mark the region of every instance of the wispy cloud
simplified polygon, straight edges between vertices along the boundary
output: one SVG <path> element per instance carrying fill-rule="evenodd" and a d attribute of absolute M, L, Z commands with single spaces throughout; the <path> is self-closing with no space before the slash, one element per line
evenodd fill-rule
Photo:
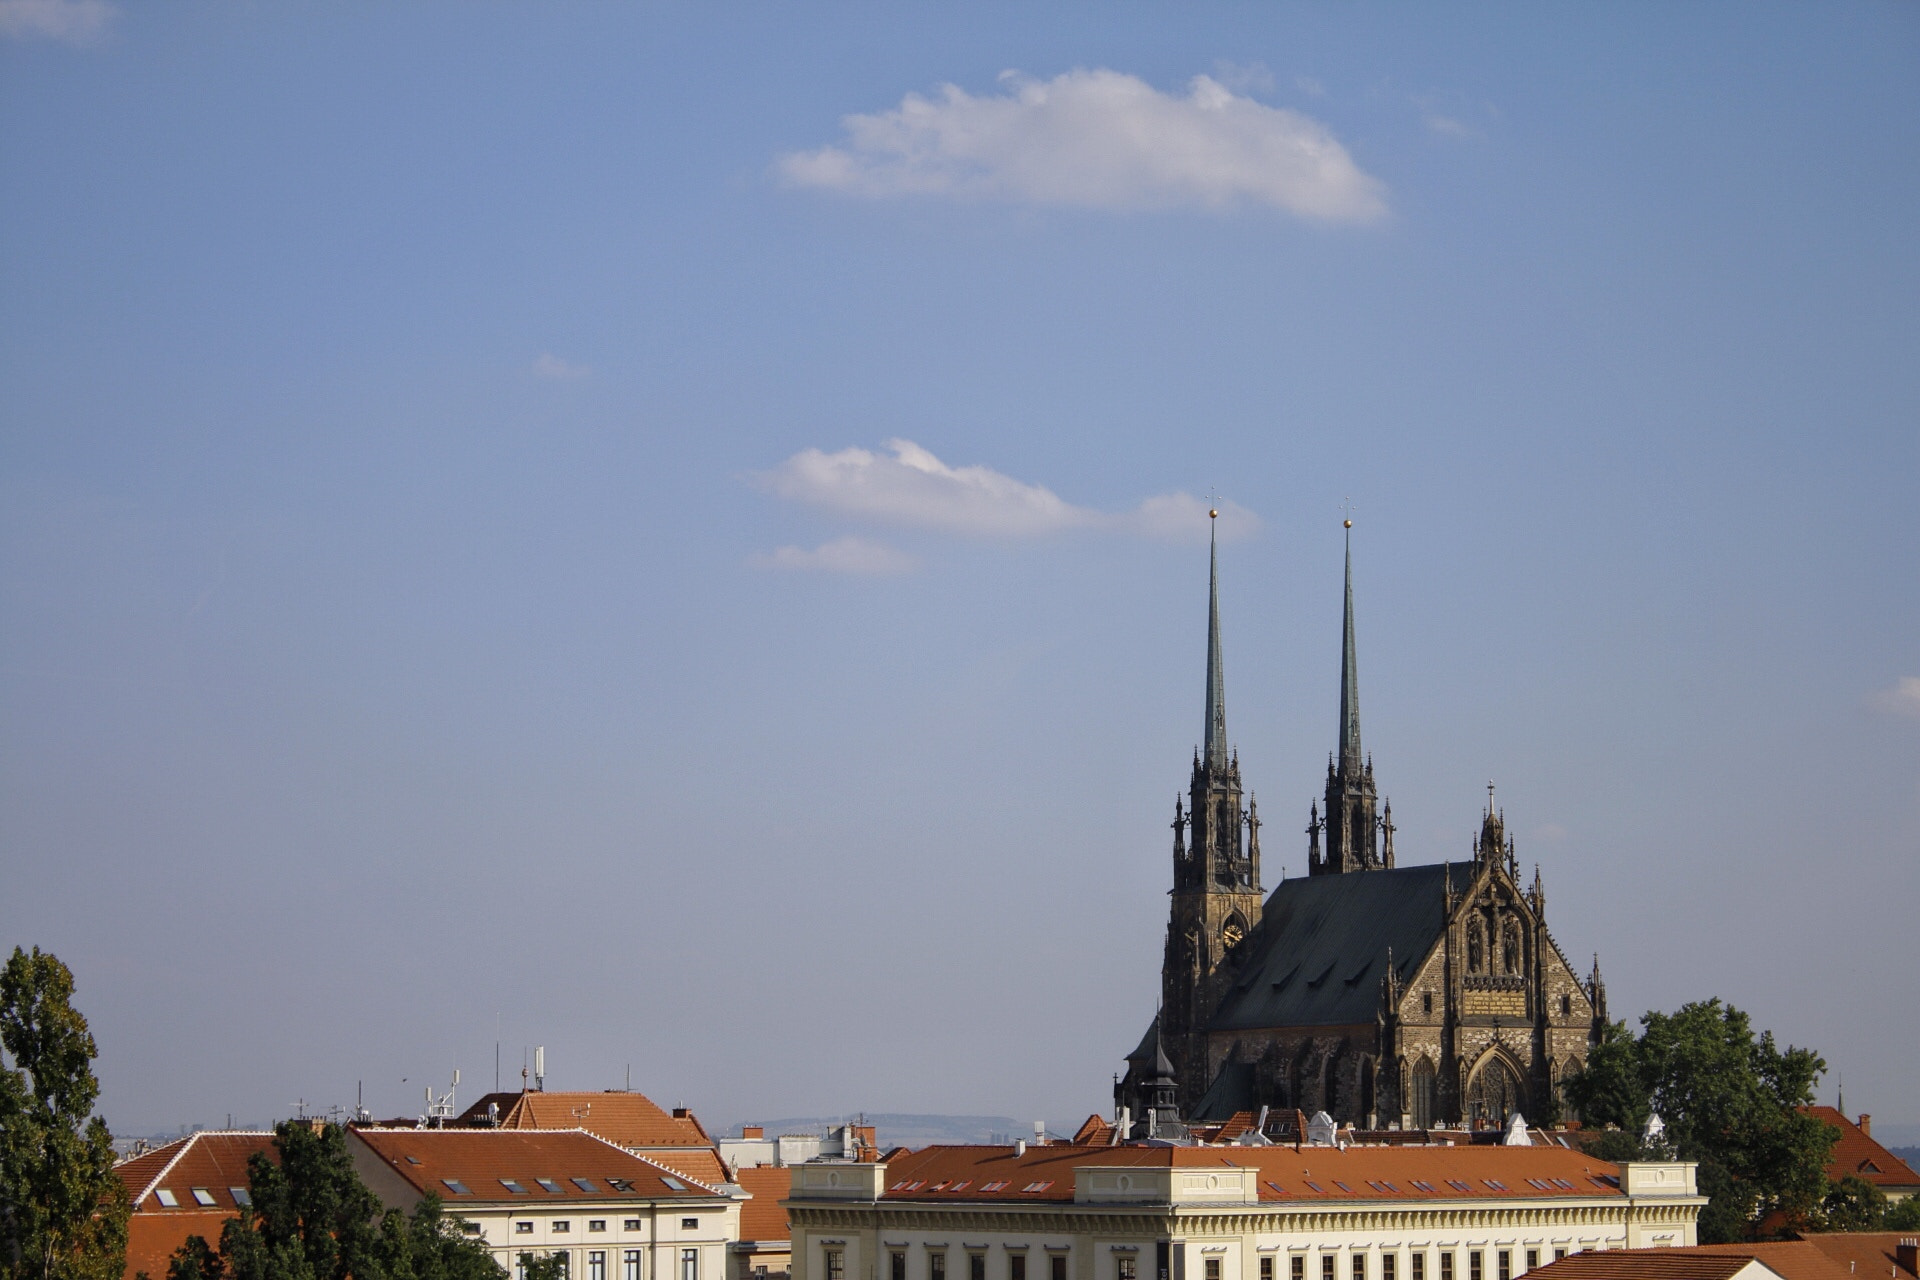
<path fill-rule="evenodd" d="M 843 536 L 811 550 L 796 546 L 782 546 L 770 552 L 756 553 L 749 561 L 756 567 L 768 569 L 829 572 L 860 575 L 894 575 L 911 571 L 916 565 L 914 558 L 894 548 L 854 536 Z"/>
<path fill-rule="evenodd" d="M 1308 96 L 1318 98 L 1326 96 L 1326 90 L 1324 84 L 1316 78 L 1302 75 L 1295 78 L 1294 84 L 1298 91 Z"/>
<path fill-rule="evenodd" d="M 754 480 L 773 494 L 811 507 L 875 522 L 971 536 L 1023 538 L 1076 529 L 1123 531 L 1168 538 L 1205 537 L 1209 504 L 1184 492 L 1149 497 L 1129 512 L 1110 513 L 1069 503 L 1044 486 L 1016 479 L 982 465 L 952 466 L 912 441 L 896 439 L 884 443 L 885 454 L 855 447 L 829 453 L 813 447 L 800 452 Z M 1258 518 L 1238 505 L 1219 502 L 1222 537 L 1242 536 L 1258 527 Z"/>
<path fill-rule="evenodd" d="M 1192 79 L 1185 94 L 1163 93 L 1136 77 L 1106 69 L 1077 69 L 1043 82 L 1006 72 L 1007 93 L 977 97 L 949 83 L 931 98 L 909 93 L 894 110 L 843 117 L 844 143 L 785 155 L 776 167 L 791 183 L 873 197 L 929 195 L 1105 209 L 1264 206 L 1327 222 L 1370 221 L 1386 212 L 1383 183 L 1363 172 L 1327 127 L 1302 114 L 1260 103 L 1203 74 Z"/>
<path fill-rule="evenodd" d="M 567 381 L 581 379 L 591 372 L 588 366 L 570 362 L 549 353 L 542 353 L 534 362 L 532 368 L 535 375 L 546 379 Z"/>
<path fill-rule="evenodd" d="M 1897 679 L 1892 686 L 1876 692 L 1872 701 L 1878 709 L 1891 714 L 1920 719 L 1920 676 L 1905 676 Z"/>
<path fill-rule="evenodd" d="M 1275 88 L 1276 82 L 1274 74 L 1265 64 L 1258 61 L 1242 64 L 1226 59 L 1216 59 L 1214 65 L 1214 78 L 1229 90 L 1239 93 L 1258 92 L 1270 92 Z"/>
<path fill-rule="evenodd" d="M 1429 113 L 1424 116 L 1424 123 L 1430 132 L 1443 137 L 1463 139 L 1478 136 L 1478 131 L 1456 118 L 1435 113 Z"/>
<path fill-rule="evenodd" d="M 46 39 L 79 45 L 90 43 L 103 35 L 116 13 L 116 7 L 104 0 L 0 0 L 0 37 L 15 39 Z"/>

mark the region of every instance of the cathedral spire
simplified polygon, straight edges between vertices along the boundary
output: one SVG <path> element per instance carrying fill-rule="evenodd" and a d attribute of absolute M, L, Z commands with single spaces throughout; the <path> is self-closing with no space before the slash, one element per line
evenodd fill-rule
<path fill-rule="evenodd" d="M 1340 764 L 1343 772 L 1358 773 L 1362 763 L 1357 681 L 1357 668 L 1351 563 L 1351 520 L 1347 518 L 1344 523 L 1346 531 L 1345 590 L 1343 628 L 1343 651 L 1340 696 L 1341 703 L 1339 741 L 1340 745 Z"/>
<path fill-rule="evenodd" d="M 1210 509 L 1210 571 L 1206 711 L 1204 758 L 1208 769 L 1224 770 L 1227 765 L 1227 747 L 1224 706 L 1224 682 L 1221 651 L 1218 598 L 1217 557 L 1217 526 L 1218 508 Z"/>

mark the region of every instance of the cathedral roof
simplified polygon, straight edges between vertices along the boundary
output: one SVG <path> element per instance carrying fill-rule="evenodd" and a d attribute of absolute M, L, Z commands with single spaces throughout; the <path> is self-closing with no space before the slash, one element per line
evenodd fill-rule
<path fill-rule="evenodd" d="M 1213 1031 L 1305 1026 L 1349 1026 L 1373 1023 L 1390 950 L 1403 979 L 1430 951 L 1445 930 L 1445 863 L 1347 874 L 1303 877 L 1283 881 L 1269 898 L 1252 939 L 1253 955 L 1207 1025 Z"/>

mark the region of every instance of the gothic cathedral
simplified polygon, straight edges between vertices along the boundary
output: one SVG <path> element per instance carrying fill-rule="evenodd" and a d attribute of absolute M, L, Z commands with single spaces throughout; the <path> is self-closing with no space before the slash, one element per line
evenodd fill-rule
<path fill-rule="evenodd" d="M 1175 805 L 1171 910 L 1163 961 L 1161 1007 L 1116 1085 L 1116 1104 L 1202 1122 L 1262 1108 L 1318 1112 L 1367 1128 L 1496 1127 L 1518 1112 L 1539 1124 L 1559 1118 L 1559 1082 L 1581 1066 L 1606 1023 L 1605 991 L 1596 963 L 1587 981 L 1579 980 L 1547 929 L 1540 873 L 1523 889 L 1503 814 L 1490 796 L 1470 862 L 1396 867 L 1391 806 L 1378 798 L 1371 759 L 1362 752 L 1349 532 L 1337 749 L 1330 757 L 1323 796 L 1310 805 L 1308 872 L 1262 894 L 1257 807 L 1243 798 L 1240 765 L 1226 738 L 1216 545 L 1210 552 L 1206 719 L 1186 798 Z"/>

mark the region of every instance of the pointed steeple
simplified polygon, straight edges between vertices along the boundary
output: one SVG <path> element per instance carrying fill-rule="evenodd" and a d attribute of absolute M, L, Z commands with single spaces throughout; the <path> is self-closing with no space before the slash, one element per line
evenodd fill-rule
<path fill-rule="evenodd" d="M 1362 756 L 1357 683 L 1357 668 L 1351 562 L 1351 519 L 1345 521 L 1346 531 L 1345 584 L 1343 630 L 1343 651 L 1340 696 L 1341 705 L 1339 738 L 1340 748 L 1340 765 L 1343 772 L 1358 773 L 1362 764 Z"/>
<path fill-rule="evenodd" d="M 1224 682 L 1219 621 L 1216 529 L 1218 510 L 1213 508 L 1210 512 L 1210 565 L 1206 716 L 1204 758 L 1208 769 L 1224 770 L 1228 762 L 1224 706 Z"/>

